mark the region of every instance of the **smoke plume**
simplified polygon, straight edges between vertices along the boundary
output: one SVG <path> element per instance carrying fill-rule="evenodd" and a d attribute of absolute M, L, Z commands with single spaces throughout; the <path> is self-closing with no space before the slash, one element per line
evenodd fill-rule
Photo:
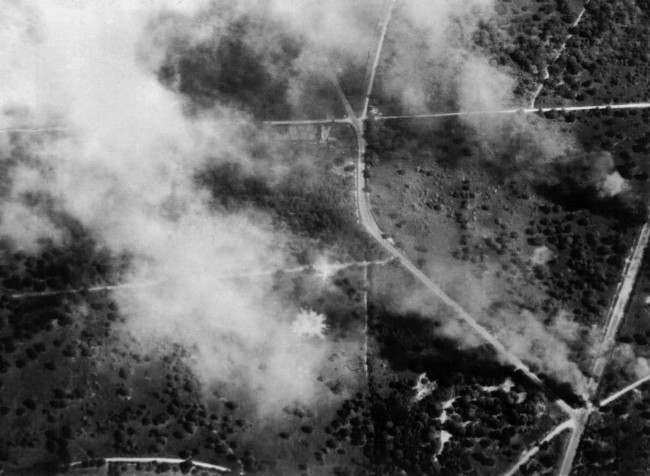
<path fill-rule="evenodd" d="M 234 160 L 248 170 L 262 167 L 267 175 L 273 175 L 273 157 L 262 163 L 248 150 L 252 135 L 259 134 L 248 115 L 220 103 L 199 112 L 190 108 L 187 100 L 159 82 L 158 71 L 171 43 L 180 37 L 201 41 L 213 28 L 195 20 L 205 7 L 198 2 L 156 1 L 98 1 L 83 3 L 70 0 L 58 2 L 3 2 L 0 62 L 4 79 L 0 87 L 1 128 L 46 128 L 54 125 L 59 130 L 36 135 L 12 134 L 2 143 L 2 166 L 8 170 L 9 186 L 3 196 L 1 232 L 33 251 L 42 237 L 65 242 L 65 233 L 31 197 L 45 196 L 50 210 L 67 214 L 82 224 L 99 244 L 133 257 L 126 277 L 134 281 L 155 280 L 156 286 L 122 289 L 113 293 L 130 333 L 152 349 L 163 343 L 184 345 L 195 373 L 207 384 L 234 382 L 254 395 L 261 410 L 273 410 L 294 400 L 309 402 L 318 396 L 322 385 L 316 380 L 331 344 L 294 331 L 299 310 L 291 302 L 273 291 L 271 278 L 257 278 L 253 284 L 220 279 L 225 274 L 296 266 L 288 245 L 294 237 L 278 229 L 258 210 L 240 210 L 236 214 L 213 208 L 207 192 L 195 185 L 195 174 L 205 166 Z"/>

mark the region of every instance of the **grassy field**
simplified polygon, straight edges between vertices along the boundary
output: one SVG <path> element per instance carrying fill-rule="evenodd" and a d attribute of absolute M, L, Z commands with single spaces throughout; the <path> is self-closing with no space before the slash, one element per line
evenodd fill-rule
<path fill-rule="evenodd" d="M 579 201 L 580 185 L 575 183 L 575 194 L 569 197 L 562 193 L 563 187 L 574 185 L 560 182 L 544 183 L 555 171 L 544 164 L 526 163 L 527 146 L 524 141 L 505 148 L 501 157 L 499 149 L 486 148 L 469 128 L 452 118 L 415 126 L 386 124 L 377 134 L 378 140 L 369 153 L 371 198 L 380 227 L 393 237 L 413 260 L 434 277 L 470 310 L 479 311 L 501 302 L 547 315 L 562 309 L 572 312 L 576 320 L 585 325 L 601 323 L 622 267 L 622 262 L 635 235 L 637 223 L 607 210 L 623 204 L 599 199 L 585 187 L 585 200 Z M 522 158 L 520 165 L 512 161 Z"/>

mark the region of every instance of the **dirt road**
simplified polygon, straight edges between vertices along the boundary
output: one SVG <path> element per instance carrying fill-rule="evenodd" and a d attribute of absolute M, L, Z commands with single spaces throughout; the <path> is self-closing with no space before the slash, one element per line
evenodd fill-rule
<path fill-rule="evenodd" d="M 542 445 L 549 442 L 566 430 L 574 428 L 575 424 L 575 420 L 572 418 L 566 420 L 554 428 L 540 440 L 530 449 L 523 453 L 519 460 L 515 464 L 515 465 L 502 475 L 505 476 L 513 476 L 518 473 L 519 469 L 529 461 L 534 456 L 538 453 Z"/>
<path fill-rule="evenodd" d="M 487 329 L 480 324 L 458 303 L 446 293 L 430 278 L 426 275 L 404 254 L 387 239 L 378 226 L 372 212 L 366 186 L 365 159 L 366 143 L 363 133 L 363 124 L 367 110 L 362 111 L 362 117 L 354 117 L 352 109 L 341 91 L 337 88 L 342 99 L 356 136 L 358 148 L 355 182 L 355 190 L 359 221 L 364 228 L 383 249 L 408 271 L 425 287 L 450 308 L 475 332 L 495 349 L 499 357 L 519 370 L 537 385 L 543 385 L 540 378 L 518 357 L 511 352 Z M 383 44 L 383 38 L 386 34 L 388 21 L 386 21 L 382 30 L 379 45 Z M 564 401 L 558 401 L 559 406 L 567 412 L 571 413 L 571 409 Z M 394 2 L 392 2 L 387 13 L 387 20 L 391 17 Z M 372 84 L 368 84 L 366 91 L 372 91 Z M 371 71 L 369 78 L 375 78 L 375 72 Z M 373 62 L 373 69 L 377 68 L 378 61 Z M 379 57 L 381 51 L 376 51 L 375 58 Z"/>
<path fill-rule="evenodd" d="M 425 114 L 376 116 L 374 119 L 379 121 L 384 120 L 417 119 L 422 119 L 466 116 L 483 115 L 529 114 L 543 112 L 572 112 L 596 110 L 603 110 L 646 109 L 650 108 L 650 102 L 636 102 L 632 103 L 610 104 L 587 105 L 579 106 L 528 108 L 512 108 L 493 110 L 458 111 L 454 112 Z"/>
<path fill-rule="evenodd" d="M 557 61 L 565 50 L 568 42 L 573 37 L 573 33 L 569 33 L 549 63 L 544 67 L 543 78 L 542 80 L 536 89 L 531 100 L 531 108 L 535 108 L 535 103 L 544 86 L 544 81 L 550 77 L 549 71 L 549 67 Z M 586 9 L 591 0 L 585 0 L 583 7 L 574 21 L 571 25 L 571 28 L 575 28 L 581 21 L 586 11 Z"/>
<path fill-rule="evenodd" d="M 124 463 L 128 464 L 147 463 L 161 463 L 174 464 L 176 465 L 184 462 L 185 460 L 177 458 L 168 458 L 164 457 L 160 458 L 154 457 L 110 457 L 106 458 L 101 458 L 107 463 Z M 192 461 L 193 466 L 203 469 L 207 469 L 222 472 L 230 472 L 231 470 L 225 467 L 197 461 Z M 78 461 L 70 463 L 69 467 L 76 467 L 82 465 L 82 461 Z"/>
<path fill-rule="evenodd" d="M 650 222 L 645 223 L 627 259 L 612 305 L 609 309 L 605 331 L 597 356 L 592 369 L 592 374 L 588 385 L 589 399 L 591 400 L 596 392 L 605 367 L 611 356 L 611 351 L 615 337 L 622 322 L 643 258 L 645 249 L 650 238 Z M 588 422 L 590 413 L 594 408 L 589 404 L 587 408 L 576 411 L 576 424 L 564 453 L 560 469 L 560 476 L 569 476 L 582 435 Z"/>

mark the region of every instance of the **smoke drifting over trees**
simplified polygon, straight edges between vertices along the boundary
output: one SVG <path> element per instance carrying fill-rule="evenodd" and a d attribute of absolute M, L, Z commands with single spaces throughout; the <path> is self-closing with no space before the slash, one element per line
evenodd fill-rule
<path fill-rule="evenodd" d="M 19 247 L 34 250 L 42 238 L 66 242 L 66 230 L 48 217 L 63 213 L 85 226 L 97 242 L 116 253 L 132 256 L 126 277 L 136 281 L 155 279 L 157 286 L 122 289 L 113 294 L 126 320 L 126 329 L 153 349 L 161 343 L 180 343 L 188 350 L 193 368 L 206 383 L 230 381 L 250 390 L 268 410 L 293 399 L 309 401 L 318 393 L 316 377 L 329 346 L 327 341 L 308 339 L 291 329 L 299 309 L 273 292 L 271 279 L 258 278 L 255 286 L 246 287 L 218 278 L 224 274 L 296 265 L 287 245 L 293 237 L 277 229 L 261 211 L 252 209 L 231 213 L 213 209 L 208 191 L 195 185 L 195 174 L 204 167 L 227 161 L 240 163 L 245 170 L 260 169 L 270 178 L 279 164 L 271 154 L 260 162 L 250 151 L 251 134 L 263 136 L 246 114 L 217 100 L 210 108 L 188 114 L 189 101 L 158 81 L 158 70 L 167 54 L 168 40 L 179 34 L 198 40 L 206 32 L 186 28 L 188 15 L 196 15 L 197 2 L 110 2 L 40 4 L 7 2 L 3 6 L 3 43 L 13 47 L 3 48 L 2 127 L 41 128 L 53 125 L 64 130 L 32 135 L 5 134 L 2 146 L 3 167 L 8 170 L 9 186 L 4 190 L 1 229 Z M 175 20 L 167 35 L 146 36 L 157 23 L 164 25 L 171 14 Z"/>
<path fill-rule="evenodd" d="M 2 2 L 0 62 L 3 80 L 0 86 L 1 128 L 63 128 L 38 135 L 5 134 L 1 140 L 2 167 L 10 182 L 2 191 L 0 232 L 9 236 L 17 246 L 34 251 L 43 238 L 65 243 L 67 231 L 50 217 L 62 213 L 81 223 L 99 243 L 116 253 L 132 256 L 127 275 L 135 281 L 157 279 L 157 287 L 118 290 L 114 294 L 129 330 L 145 344 L 180 343 L 189 351 L 191 364 L 205 382 L 238 381 L 268 407 L 295 399 L 310 401 L 319 395 L 318 373 L 330 348 L 328 339 L 308 339 L 292 330 L 300 308 L 273 291 L 271 279 L 259 279 L 254 287 L 244 287 L 219 279 L 225 273 L 295 266 L 290 233 L 275 226 L 269 216 L 257 209 L 229 211 L 214 208 L 207 190 L 196 185 L 196 172 L 226 162 L 235 162 L 248 172 L 271 179 L 286 170 L 286 162 L 266 142 L 257 120 L 310 114 L 343 115 L 328 79 L 333 75 L 358 74 L 375 46 L 378 25 L 384 13 L 384 2 L 249 0 L 234 2 L 146 1 L 86 2 Z M 479 22 L 494 15 L 492 0 L 400 2 L 389 36 L 386 68 L 381 72 L 380 93 L 398 101 L 401 109 L 420 112 L 432 108 L 497 109 L 514 103 L 514 78 L 491 64 L 471 43 Z M 514 116 L 489 122 L 469 118 L 467 124 L 512 161 L 510 137 L 521 138 L 519 164 L 545 164 L 573 146 L 572 138 L 556 135 L 540 124 Z M 568 354 L 564 333 L 545 330 L 533 316 L 502 317 L 503 339 L 523 357 L 555 366 L 548 372 L 568 371 L 568 381 L 579 381 L 575 368 L 562 359 Z M 599 193 L 608 196 L 624 192 L 625 185 L 610 169 L 593 180 Z M 263 153 L 250 147 L 255 140 Z"/>

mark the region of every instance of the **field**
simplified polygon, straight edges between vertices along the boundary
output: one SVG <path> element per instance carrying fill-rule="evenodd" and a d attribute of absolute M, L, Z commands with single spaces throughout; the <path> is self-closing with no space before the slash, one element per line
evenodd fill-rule
<path fill-rule="evenodd" d="M 533 312 L 551 314 L 562 309 L 572 312 L 577 320 L 585 325 L 596 324 L 607 306 L 625 255 L 635 234 L 635 225 L 621 215 L 626 205 L 616 200 L 598 202 L 595 193 L 582 201 L 564 196 L 561 189 L 574 184 L 544 183 L 535 172 L 518 172 L 505 154 L 518 155 L 518 150 L 504 151 L 504 156 L 488 155 L 480 139 L 455 119 L 443 119 L 412 130 L 386 122 L 380 126 L 382 138 L 370 151 L 371 198 L 380 224 L 411 256 L 433 275 L 441 274 L 453 293 L 454 277 L 463 282 L 455 292 L 468 308 L 479 310 L 475 296 L 464 289 L 468 279 L 475 279 L 477 288 L 487 295 L 483 304 L 487 307 L 503 302 L 506 306 L 517 303 Z M 538 163 L 539 174 L 548 177 L 549 169 Z M 526 143 L 521 143 L 521 155 L 526 154 Z M 587 195 L 589 184 L 583 184 Z"/>

